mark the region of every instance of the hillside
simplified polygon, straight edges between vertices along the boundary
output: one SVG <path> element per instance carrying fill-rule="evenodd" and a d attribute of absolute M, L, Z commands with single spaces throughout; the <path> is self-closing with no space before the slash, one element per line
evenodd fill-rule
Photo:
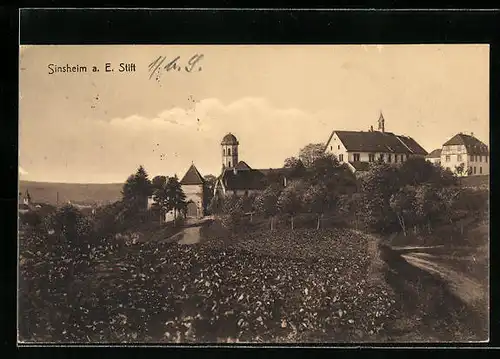
<path fill-rule="evenodd" d="M 99 184 L 55 183 L 43 182 L 19 181 L 19 191 L 24 194 L 28 190 L 34 203 L 46 203 L 56 205 L 59 196 L 59 204 L 70 201 L 74 203 L 83 204 L 98 204 L 114 202 L 121 198 L 121 191 L 123 184 L 119 183 Z"/>

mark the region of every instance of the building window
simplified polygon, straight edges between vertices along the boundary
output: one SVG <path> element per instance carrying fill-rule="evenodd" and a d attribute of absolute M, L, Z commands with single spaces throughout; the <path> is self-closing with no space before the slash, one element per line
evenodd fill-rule
<path fill-rule="evenodd" d="M 474 160 L 474 156 L 471 155 L 470 157 L 470 161 L 473 162 Z"/>
<path fill-rule="evenodd" d="M 461 155 L 457 155 L 457 161 L 462 161 L 462 156 Z"/>
<path fill-rule="evenodd" d="M 330 146 L 330 150 L 332 151 L 333 150 L 333 146 Z"/>
<path fill-rule="evenodd" d="M 406 155 L 406 160 L 410 159 L 409 158 L 409 155 L 407 153 Z"/>
<path fill-rule="evenodd" d="M 394 162 L 397 163 L 398 163 L 398 156 L 396 153 L 394 157 Z"/>
<path fill-rule="evenodd" d="M 228 167 L 231 167 L 231 161 L 228 161 Z"/>
<path fill-rule="evenodd" d="M 225 149 L 223 149 L 223 156 L 225 156 Z"/>
<path fill-rule="evenodd" d="M 228 147 L 227 152 L 228 156 L 232 155 L 231 154 L 231 149 L 229 148 Z"/>
<path fill-rule="evenodd" d="M 482 162 L 482 155 L 480 155 L 479 158 L 479 162 Z"/>
<path fill-rule="evenodd" d="M 474 165 L 473 170 L 473 174 L 476 174 L 476 168 Z"/>
<path fill-rule="evenodd" d="M 479 168 L 479 173 L 482 174 L 482 167 Z"/>
<path fill-rule="evenodd" d="M 340 150 L 340 145 L 338 145 L 338 149 Z"/>
<path fill-rule="evenodd" d="M 340 154 L 339 157 L 339 161 L 342 162 L 343 162 L 343 154 Z"/>
<path fill-rule="evenodd" d="M 360 154 L 358 153 L 354 153 L 353 156 L 354 162 L 359 162 L 360 160 Z"/>
<path fill-rule="evenodd" d="M 475 155 L 475 162 L 478 162 L 478 157 L 479 156 Z"/>
<path fill-rule="evenodd" d="M 380 154 L 379 156 L 379 160 L 383 162 L 384 160 L 384 154 Z"/>
<path fill-rule="evenodd" d="M 375 155 L 374 154 L 370 154 L 368 155 L 369 159 L 369 162 L 374 162 L 375 158 Z"/>
<path fill-rule="evenodd" d="M 404 155 L 401 155 L 401 162 L 404 162 Z"/>
<path fill-rule="evenodd" d="M 451 161 L 450 160 L 450 155 L 446 155 L 445 160 L 447 162 Z"/>
<path fill-rule="evenodd" d="M 388 154 L 388 161 L 386 162 L 391 163 L 392 161 L 392 155 L 390 154 Z"/>

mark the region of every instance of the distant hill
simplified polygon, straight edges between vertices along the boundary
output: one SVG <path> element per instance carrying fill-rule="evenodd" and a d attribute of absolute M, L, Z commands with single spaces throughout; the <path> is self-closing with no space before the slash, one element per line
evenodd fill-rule
<path fill-rule="evenodd" d="M 121 199 L 121 192 L 123 184 L 119 183 L 101 184 L 87 184 L 65 183 L 34 182 L 30 181 L 20 181 L 19 186 L 19 191 L 24 195 L 27 189 L 28 190 L 34 203 L 45 203 L 55 205 L 57 204 L 57 199 L 59 196 L 59 204 L 70 202 L 77 204 L 86 205 L 111 203 Z"/>

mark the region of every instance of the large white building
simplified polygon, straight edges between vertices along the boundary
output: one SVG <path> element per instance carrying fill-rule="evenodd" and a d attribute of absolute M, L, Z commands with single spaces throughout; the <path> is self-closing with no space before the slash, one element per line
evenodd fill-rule
<path fill-rule="evenodd" d="M 324 149 L 328 153 L 334 154 L 341 163 L 346 163 L 353 172 L 364 171 L 368 169 L 370 163 L 381 160 L 387 163 L 391 163 L 395 164 L 404 162 L 411 157 L 425 157 L 428 152 L 412 138 L 385 131 L 385 120 L 381 112 L 378 122 L 378 131 L 374 131 L 372 126 L 369 131 L 340 131 L 334 130 L 331 134 Z"/>
<path fill-rule="evenodd" d="M 442 148 L 432 151 L 426 159 L 434 163 L 440 163 L 441 166 L 461 176 L 489 175 L 489 150 L 486 144 L 485 144 L 471 134 L 469 135 L 463 133 L 459 133 L 443 144 Z"/>

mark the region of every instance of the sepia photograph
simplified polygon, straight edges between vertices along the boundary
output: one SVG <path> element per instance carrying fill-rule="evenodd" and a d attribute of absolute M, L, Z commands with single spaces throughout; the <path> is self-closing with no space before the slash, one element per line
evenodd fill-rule
<path fill-rule="evenodd" d="M 17 332 L 19 344 L 249 344 L 464 343 L 489 342 L 489 185 L 490 181 L 489 44 L 396 44 L 392 45 L 19 45 L 18 287 Z"/>

